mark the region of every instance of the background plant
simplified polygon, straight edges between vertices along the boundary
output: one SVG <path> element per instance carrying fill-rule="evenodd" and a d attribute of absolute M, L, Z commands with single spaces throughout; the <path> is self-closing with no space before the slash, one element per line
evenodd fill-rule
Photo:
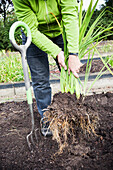
<path fill-rule="evenodd" d="M 12 12 L 14 8 L 13 7 L 12 1 L 10 0 L 1 0 L 0 3 L 0 14 L 1 14 L 3 18 L 3 23 L 5 27 L 6 17 L 7 19 L 7 15 L 10 11 L 11 14 L 11 10 Z"/>
<path fill-rule="evenodd" d="M 21 58 L 19 53 L 15 53 L 11 54 L 9 52 L 7 56 L 7 54 L 1 54 L 0 67 L 0 83 L 12 82 L 23 81 L 24 79 L 23 71 L 22 66 Z"/>
<path fill-rule="evenodd" d="M 6 51 L 8 50 L 13 51 L 15 50 L 12 46 L 9 40 L 9 30 L 12 24 L 16 21 L 17 21 L 17 18 L 15 14 L 13 5 L 11 0 L 1 0 L 0 3 L 0 50 L 4 50 Z M 19 37 L 20 35 L 20 31 L 16 31 L 16 37 Z"/>
<path fill-rule="evenodd" d="M 3 50 L 8 51 L 6 50 L 14 51 L 14 49 L 10 42 L 9 37 L 9 30 L 12 24 L 16 21 L 17 21 L 16 15 L 14 13 L 13 15 L 9 15 L 6 20 L 5 22 L 5 26 L 4 27 L 3 20 L 0 21 L 0 50 Z M 20 34 L 20 32 L 17 32 L 16 35 L 17 38 Z"/>

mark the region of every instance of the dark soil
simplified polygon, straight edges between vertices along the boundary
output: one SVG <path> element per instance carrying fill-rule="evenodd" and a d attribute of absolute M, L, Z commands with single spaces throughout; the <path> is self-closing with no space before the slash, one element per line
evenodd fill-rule
<path fill-rule="evenodd" d="M 82 112 L 90 112 L 98 114 L 99 118 L 99 124 L 96 130 L 97 135 L 86 135 L 82 133 L 78 134 L 74 143 L 70 143 L 65 149 L 61 155 L 54 154 L 58 151 L 58 146 L 57 142 L 50 137 L 49 138 L 43 137 L 40 133 L 40 117 L 37 111 L 35 100 L 33 104 L 34 109 L 34 113 L 37 127 L 39 128 L 37 132 L 38 138 L 38 144 L 37 142 L 33 153 L 30 152 L 26 141 L 26 137 L 29 132 L 30 134 L 31 126 L 31 120 L 30 115 L 29 108 L 26 101 L 20 102 L 8 102 L 0 104 L 0 169 L 3 170 L 51 170 L 49 169 L 58 170 L 77 170 L 111 170 L 113 167 L 113 123 L 112 125 L 113 119 L 112 115 L 113 113 L 113 93 L 99 94 L 95 94 L 91 96 L 86 97 L 84 101 L 80 102 L 76 101 L 75 96 L 69 94 L 62 94 L 60 93 L 55 95 L 52 103 L 50 107 L 54 108 L 55 103 L 59 103 L 59 107 L 57 107 L 57 111 L 61 112 L 66 112 L 66 107 L 70 112 L 75 110 L 80 112 L 80 107 Z"/>
<path fill-rule="evenodd" d="M 104 66 L 103 62 L 100 60 L 93 60 L 91 66 L 91 70 L 90 71 L 91 73 L 100 72 L 101 70 Z M 80 71 L 81 73 L 85 73 L 86 72 L 86 68 L 87 64 L 86 62 L 81 68 Z M 109 69 L 113 70 L 113 69 L 108 63 L 107 65 L 111 68 Z M 103 70 L 103 71 L 107 70 L 106 66 Z"/>

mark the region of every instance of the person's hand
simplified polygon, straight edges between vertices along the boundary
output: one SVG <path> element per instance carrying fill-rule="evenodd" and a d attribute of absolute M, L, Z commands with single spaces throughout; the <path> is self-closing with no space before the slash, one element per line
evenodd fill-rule
<path fill-rule="evenodd" d="M 82 65 L 83 65 L 80 61 L 78 57 L 79 56 L 73 55 L 69 55 L 68 63 L 69 69 L 69 74 L 71 70 L 72 72 L 77 79 L 79 76 L 77 73 L 79 73 L 79 70 Z"/>
<path fill-rule="evenodd" d="M 63 67 L 64 67 L 65 70 L 67 70 L 67 66 L 65 65 L 65 61 L 64 52 L 62 50 L 57 56 L 58 61 L 60 68 Z"/>

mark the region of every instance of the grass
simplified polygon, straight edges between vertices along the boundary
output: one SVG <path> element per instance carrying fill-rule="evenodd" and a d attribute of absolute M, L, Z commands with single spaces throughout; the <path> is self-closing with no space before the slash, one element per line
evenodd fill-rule
<path fill-rule="evenodd" d="M 11 52 L 7 53 L 5 53 L 4 51 L 0 53 L 0 83 L 5 83 L 10 82 L 10 83 L 14 82 L 23 81 L 24 79 L 23 71 L 22 66 L 20 54 L 18 52 L 10 53 Z"/>

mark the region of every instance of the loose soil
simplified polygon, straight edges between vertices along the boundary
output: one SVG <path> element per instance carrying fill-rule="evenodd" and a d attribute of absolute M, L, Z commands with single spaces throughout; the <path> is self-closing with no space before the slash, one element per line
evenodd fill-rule
<path fill-rule="evenodd" d="M 99 118 L 97 127 L 95 131 L 97 135 L 94 134 L 82 133 L 82 131 L 76 129 L 75 141 L 71 143 L 71 134 L 69 137 L 69 145 L 64 149 L 63 153 L 59 154 L 55 154 L 58 150 L 58 146 L 57 142 L 50 137 L 47 138 L 42 136 L 40 132 L 40 116 L 38 113 L 35 100 L 33 102 L 34 113 L 36 124 L 38 128 L 37 133 L 38 137 L 38 141 L 34 148 L 34 152 L 30 152 L 26 141 L 26 137 L 29 132 L 30 134 L 31 126 L 31 120 L 30 115 L 29 108 L 26 101 L 20 102 L 8 102 L 0 104 L 0 169 L 3 170 L 51 170 L 49 169 L 58 170 L 93 170 L 111 170 L 113 166 L 113 123 L 112 125 L 113 119 L 112 115 L 113 113 L 113 93 L 109 93 L 95 94 L 91 96 L 87 96 L 84 100 L 77 101 L 74 95 L 58 93 L 53 97 L 53 101 L 50 106 L 51 110 L 55 108 L 57 112 L 65 113 L 69 113 L 73 112 L 73 115 L 79 112 L 85 112 L 90 113 L 97 114 Z"/>

